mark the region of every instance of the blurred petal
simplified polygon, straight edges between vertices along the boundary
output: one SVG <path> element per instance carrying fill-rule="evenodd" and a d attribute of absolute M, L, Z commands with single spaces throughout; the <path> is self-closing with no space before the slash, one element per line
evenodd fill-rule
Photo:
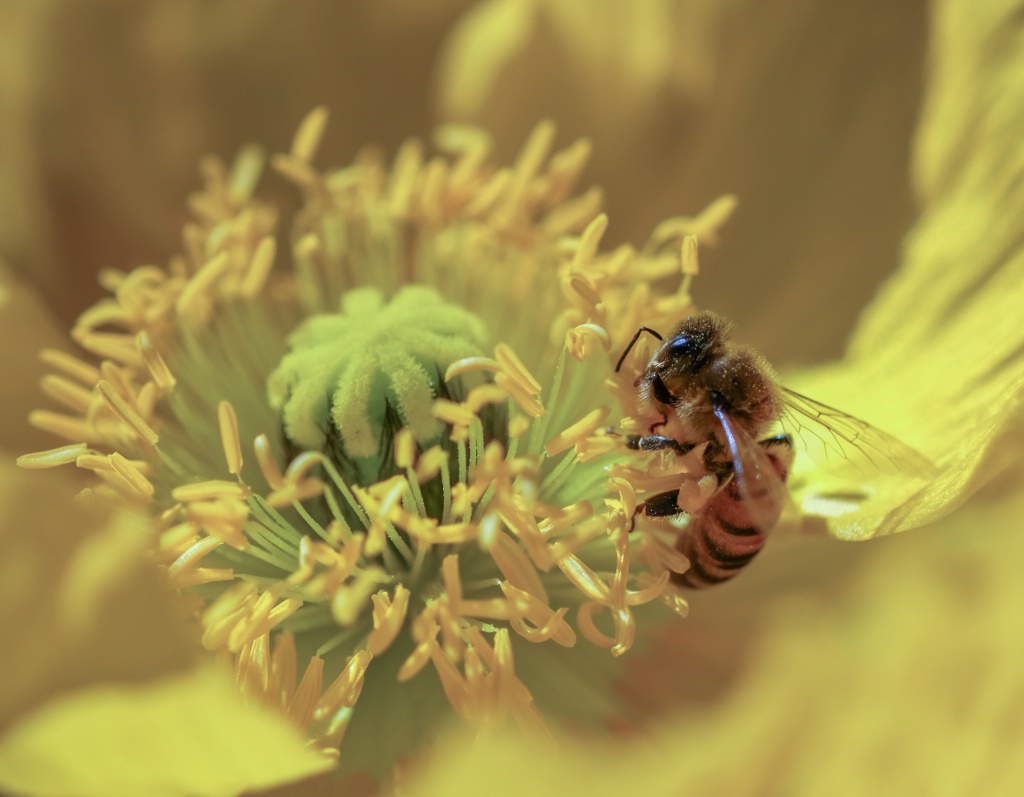
<path fill-rule="evenodd" d="M 44 707 L 11 732 L 0 747 L 0 782 L 7 789 L 44 796 L 73 794 L 83 797 L 216 797 L 308 776 L 331 767 L 333 762 L 309 749 L 301 735 L 279 717 L 258 706 L 245 703 L 232 679 L 215 667 L 201 667 L 190 672 L 136 686 L 94 687 Z"/>
<path fill-rule="evenodd" d="M 30 410 L 39 404 L 39 381 L 44 373 L 44 367 L 37 354 L 41 348 L 58 346 L 64 342 L 66 336 L 34 290 L 22 280 L 16 278 L 6 262 L 0 256 L 0 334 L 6 343 L 0 349 L 0 372 L 3 376 L 0 391 L 0 447 L 19 453 L 25 451 L 44 448 L 51 443 L 51 437 L 29 426 L 25 421 Z"/>
<path fill-rule="evenodd" d="M 112 511 L 85 501 L 70 502 L 70 480 L 18 470 L 8 454 L 0 468 L 0 625 L 5 639 L 0 687 L 0 729 L 56 695 L 102 683 L 138 683 L 191 666 L 198 650 L 175 600 L 154 566 L 143 558 L 151 537 L 147 520 L 127 511 Z"/>
<path fill-rule="evenodd" d="M 866 312 L 843 365 L 798 379 L 797 388 L 894 432 L 938 461 L 943 472 L 924 489 L 913 483 L 887 493 L 878 505 L 829 522 L 833 534 L 859 539 L 918 526 L 952 510 L 1020 455 L 1024 385 L 1024 231 L 1018 222 L 1024 212 L 1024 94 L 1020 81 L 1024 52 L 1016 45 L 1015 28 L 1008 25 L 1008 11 L 1021 3 L 993 2 L 972 5 L 969 13 L 957 2 L 936 3 L 932 59 L 934 75 L 918 139 L 916 179 L 927 205 L 906 246 L 905 263 Z"/>

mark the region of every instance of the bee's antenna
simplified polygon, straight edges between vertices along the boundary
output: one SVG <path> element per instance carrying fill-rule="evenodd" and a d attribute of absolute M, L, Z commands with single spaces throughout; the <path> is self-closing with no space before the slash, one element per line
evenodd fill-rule
<path fill-rule="evenodd" d="M 641 334 L 646 332 L 657 338 L 660 342 L 664 340 L 663 336 L 656 331 L 645 326 L 641 326 L 634 335 L 626 348 L 622 354 L 616 366 L 615 370 L 616 374 L 620 369 L 626 357 L 638 340 Z"/>

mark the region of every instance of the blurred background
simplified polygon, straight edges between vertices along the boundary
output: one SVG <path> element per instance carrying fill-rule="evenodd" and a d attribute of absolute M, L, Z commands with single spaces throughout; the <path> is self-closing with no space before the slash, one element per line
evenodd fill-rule
<path fill-rule="evenodd" d="M 3 0 L 0 11 L 0 253 L 65 324 L 99 295 L 97 269 L 166 261 L 178 244 L 187 193 L 199 185 L 196 163 L 208 151 L 229 159 L 243 143 L 255 141 L 274 151 L 287 147 L 298 120 L 313 106 L 326 103 L 333 115 L 319 163 L 345 165 L 363 145 L 378 144 L 389 157 L 407 136 L 428 137 L 436 123 L 452 119 L 478 122 L 493 131 L 499 161 L 511 158 L 538 118 L 554 118 L 562 145 L 581 135 L 594 140 L 594 156 L 584 181 L 604 187 L 611 224 L 606 241 L 643 243 L 658 220 L 695 212 L 722 193 L 735 193 L 741 203 L 717 250 L 703 252 L 697 300 L 739 322 L 741 335 L 781 366 L 837 357 L 858 312 L 898 261 L 901 238 L 915 214 L 908 178 L 909 150 L 923 84 L 927 13 L 923 0 L 871 0 L 848 5 L 821 0 L 640 0 L 628 4 L 609 0 L 358 0 L 338 4 L 329 0 L 177 0 L 166 2 Z M 292 192 L 270 176 L 264 189 L 287 203 Z"/>

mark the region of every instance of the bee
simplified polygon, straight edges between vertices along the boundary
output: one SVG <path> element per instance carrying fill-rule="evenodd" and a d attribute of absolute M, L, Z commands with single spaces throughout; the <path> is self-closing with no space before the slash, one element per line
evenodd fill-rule
<path fill-rule="evenodd" d="M 635 383 L 640 405 L 652 412 L 647 434 L 626 436 L 627 448 L 645 451 L 666 450 L 683 457 L 702 445 L 703 468 L 718 484 L 681 533 L 677 546 L 690 562 L 689 570 L 672 578 L 684 587 L 702 588 L 731 579 L 759 553 L 788 501 L 786 482 L 794 457 L 793 440 L 787 433 L 768 435 L 784 419 L 797 430 L 815 434 L 825 451 L 847 462 L 916 477 L 934 469 L 926 458 L 889 435 L 860 420 L 780 386 L 770 365 L 752 349 L 730 343 L 731 323 L 708 311 L 685 317 L 668 339 L 649 327 L 640 327 L 616 364 L 617 373 L 641 334 L 648 333 L 662 342 Z M 682 514 L 678 489 L 652 496 L 637 506 L 636 515 L 664 518 Z"/>

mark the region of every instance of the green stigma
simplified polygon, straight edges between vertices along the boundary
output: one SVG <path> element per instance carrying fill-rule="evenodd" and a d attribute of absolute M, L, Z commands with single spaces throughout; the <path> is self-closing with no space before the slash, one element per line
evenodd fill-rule
<path fill-rule="evenodd" d="M 339 448 L 339 458 L 354 460 L 359 470 L 377 471 L 380 458 L 387 455 L 395 430 L 406 426 L 421 447 L 442 441 L 446 427 L 431 413 L 434 400 L 452 395 L 442 376 L 450 363 L 482 354 L 487 328 L 476 315 L 443 300 L 437 292 L 424 286 L 406 286 L 388 302 L 376 288 L 358 288 L 343 295 L 339 313 L 311 316 L 288 338 L 289 350 L 267 381 L 270 406 L 280 414 L 286 438 L 297 449 Z"/>

